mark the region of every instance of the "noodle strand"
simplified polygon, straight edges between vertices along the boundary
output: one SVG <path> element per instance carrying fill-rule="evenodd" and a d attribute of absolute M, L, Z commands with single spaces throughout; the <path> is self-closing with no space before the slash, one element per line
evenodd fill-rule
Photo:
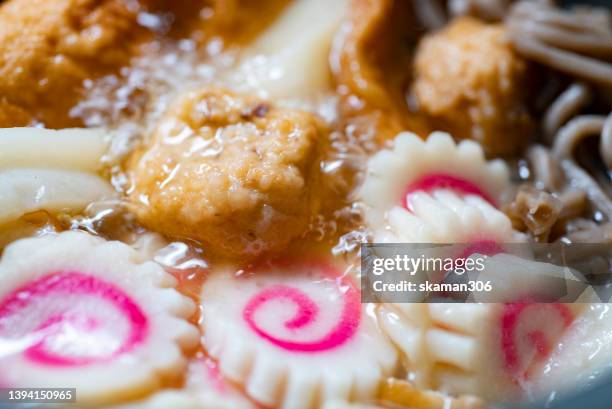
<path fill-rule="evenodd" d="M 574 83 L 556 99 L 544 115 L 543 126 L 546 142 L 551 143 L 555 134 L 563 124 L 567 122 L 571 116 L 575 115 L 578 111 L 590 101 L 592 93 L 589 87 L 583 83 Z"/>
<path fill-rule="evenodd" d="M 607 167 L 609 172 L 612 170 L 612 113 L 610 113 L 606 119 L 602 129 L 600 145 L 600 149 L 601 155 Z"/>
<path fill-rule="evenodd" d="M 608 196 L 603 191 L 599 185 L 594 181 L 590 175 L 576 164 L 573 160 L 566 159 L 561 161 L 561 166 L 571 182 L 572 186 L 584 191 L 596 209 L 600 211 L 608 220 L 612 220 L 612 202 Z"/>
<path fill-rule="evenodd" d="M 513 6 L 506 21 L 510 33 L 510 37 L 517 51 L 527 57 L 560 71 L 588 80 L 612 87 L 612 65 L 607 61 L 612 55 L 612 28 L 610 22 L 610 15 L 600 8 L 585 9 L 566 11 L 557 9 L 546 3 L 521 1 Z"/>
<path fill-rule="evenodd" d="M 574 151 L 576 146 L 586 137 L 601 134 L 606 117 L 594 115 L 584 115 L 574 118 L 559 130 L 555 138 L 552 150 L 554 155 L 561 159 L 570 158 Z"/>

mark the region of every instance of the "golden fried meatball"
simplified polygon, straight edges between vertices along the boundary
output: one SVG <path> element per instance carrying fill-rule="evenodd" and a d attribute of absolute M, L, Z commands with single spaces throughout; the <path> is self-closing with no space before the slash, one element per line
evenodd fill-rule
<path fill-rule="evenodd" d="M 50 127 L 63 127 L 78 124 L 77 120 L 69 118 L 68 112 L 74 103 L 83 80 L 97 76 L 126 64 L 131 56 L 136 38 L 148 31 L 137 23 L 138 4 L 119 0 L 10 0 L 0 5 L 0 93 L 10 105 L 18 107 Z"/>
<path fill-rule="evenodd" d="M 255 97 L 237 95 L 223 89 L 207 88 L 188 93 L 171 106 L 154 131 L 149 146 L 134 156 L 129 164 L 133 185 L 130 194 L 133 210 L 140 222 L 149 228 L 171 237 L 192 239 L 202 242 L 215 253 L 227 256 L 250 258 L 262 253 L 280 250 L 307 229 L 312 214 L 318 210 L 319 161 L 324 129 L 318 119 L 311 114 L 297 110 L 274 107 Z"/>
<path fill-rule="evenodd" d="M 471 138 L 481 143 L 488 153 L 493 155 L 514 153 L 523 147 L 530 133 L 531 121 L 525 103 L 527 84 L 527 65 L 512 49 L 503 25 L 485 23 L 469 17 L 463 17 L 455 20 L 443 30 L 425 37 L 419 45 L 415 61 L 415 79 L 413 90 L 421 109 L 432 117 L 435 127 L 450 132 L 458 138 Z"/>

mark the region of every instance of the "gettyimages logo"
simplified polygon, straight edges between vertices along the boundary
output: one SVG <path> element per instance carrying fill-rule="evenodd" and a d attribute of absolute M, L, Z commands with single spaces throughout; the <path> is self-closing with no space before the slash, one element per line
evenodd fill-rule
<path fill-rule="evenodd" d="M 362 302 L 416 303 L 425 302 L 482 302 L 487 303 L 518 302 L 562 303 L 581 302 L 589 303 L 608 302 L 612 299 L 612 247 L 608 244 L 523 244 L 511 243 L 503 244 L 484 242 L 467 244 L 363 244 L 361 248 L 361 286 Z"/>

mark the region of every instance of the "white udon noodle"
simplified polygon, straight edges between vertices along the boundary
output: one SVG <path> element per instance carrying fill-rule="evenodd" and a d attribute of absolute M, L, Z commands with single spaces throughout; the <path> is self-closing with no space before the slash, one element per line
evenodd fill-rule
<path fill-rule="evenodd" d="M 51 212 L 79 212 L 92 202 L 113 196 L 114 192 L 109 183 L 96 174 L 106 147 L 103 133 L 98 130 L 88 129 L 69 129 L 58 131 L 35 128 L 0 128 L 0 193 L 0 224 L 8 223 L 27 213 L 43 210 Z"/>
<path fill-rule="evenodd" d="M 317 96 L 332 89 L 328 59 L 333 36 L 340 24 L 349 4 L 347 0 L 312 0 L 297 2 L 286 8 L 276 21 L 272 24 L 244 51 L 238 67 L 229 72 L 229 85 L 240 91 L 254 92 L 263 98 L 299 100 L 312 103 L 316 101 Z M 326 13 L 320 13 L 324 8 Z"/>

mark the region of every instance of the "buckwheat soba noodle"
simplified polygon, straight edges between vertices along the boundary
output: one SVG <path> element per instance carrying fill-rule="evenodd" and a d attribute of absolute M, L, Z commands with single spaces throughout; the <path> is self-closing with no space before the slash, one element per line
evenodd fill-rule
<path fill-rule="evenodd" d="M 592 81 L 595 86 L 604 88 L 612 86 L 612 65 L 609 61 L 612 57 L 612 30 L 610 26 L 610 15 L 604 11 L 583 9 L 572 13 L 558 10 L 547 4 L 519 3 L 512 8 L 508 23 L 514 43 L 520 52 L 544 64 L 582 79 Z M 570 157 L 576 144 L 585 136 L 600 135 L 600 151 L 601 157 L 609 168 L 611 163 L 610 138 L 610 116 L 607 120 L 605 115 L 578 115 L 582 109 L 591 102 L 591 90 L 583 83 L 575 83 L 570 86 L 552 103 L 543 120 L 543 132 L 548 143 L 554 142 L 554 154 L 560 158 Z"/>
<path fill-rule="evenodd" d="M 610 172 L 612 162 L 611 137 L 612 115 L 608 114 L 609 101 L 604 100 L 601 106 L 593 106 L 594 88 L 605 98 L 612 84 L 612 27 L 608 10 L 583 8 L 572 11 L 557 9 L 549 2 L 520 2 L 513 5 L 506 20 L 513 43 L 519 52 L 541 63 L 585 82 L 577 82 L 570 85 L 550 104 L 542 119 L 542 141 L 550 147 L 550 153 L 543 147 L 534 147 L 530 158 L 538 176 L 549 189 L 559 185 L 553 182 L 554 174 L 559 174 L 555 167 L 560 167 L 565 176 L 565 186 L 584 191 L 595 210 L 602 213 L 597 215 L 608 221 L 612 218 Z M 595 159 L 604 163 L 591 175 L 577 164 L 574 155 L 576 148 L 586 137 L 599 137 L 599 158 Z M 601 114 L 589 113 L 589 108 L 598 110 Z"/>

